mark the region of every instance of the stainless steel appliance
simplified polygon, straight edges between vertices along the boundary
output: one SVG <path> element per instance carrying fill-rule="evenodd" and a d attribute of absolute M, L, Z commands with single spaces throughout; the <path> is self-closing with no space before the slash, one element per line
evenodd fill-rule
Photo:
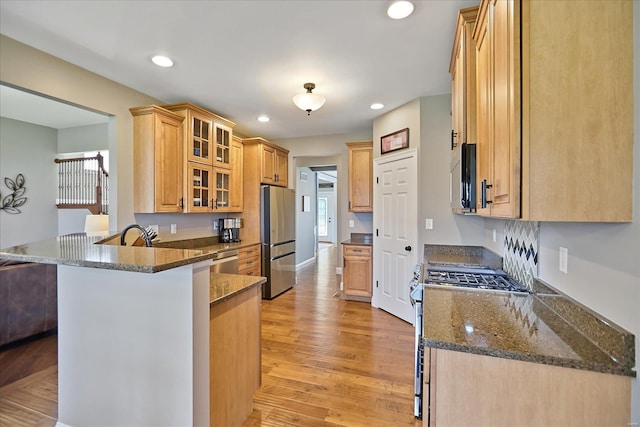
<path fill-rule="evenodd" d="M 425 279 L 425 284 L 430 285 L 439 285 L 463 287 L 481 290 L 502 291 L 527 293 L 528 289 L 512 278 L 504 271 L 474 266 L 465 267 L 457 265 L 447 266 L 449 265 L 429 265 Z"/>
<path fill-rule="evenodd" d="M 214 255 L 210 270 L 213 273 L 217 273 L 238 274 L 239 263 L 238 252 L 237 250 L 227 250 L 218 252 Z"/>
<path fill-rule="evenodd" d="M 240 242 L 239 235 L 239 229 L 242 228 L 242 218 L 227 218 L 223 219 L 219 219 L 219 240 L 224 243 L 233 242 Z"/>
<path fill-rule="evenodd" d="M 450 170 L 450 201 L 453 213 L 472 213 L 476 211 L 476 145 L 463 143 L 452 158 Z"/>
<path fill-rule="evenodd" d="M 263 288 L 262 298 L 271 299 L 289 289 L 295 284 L 296 278 L 295 271 L 296 267 L 295 250 L 295 191 L 290 189 L 272 186 L 261 186 L 261 232 L 262 254 L 262 274 L 268 278 Z"/>
<path fill-rule="evenodd" d="M 412 278 L 409 282 L 410 292 L 410 299 L 415 311 L 414 325 L 415 331 L 414 371 L 414 416 L 421 419 L 422 415 L 423 382 L 424 364 L 424 348 L 422 340 L 423 324 L 423 286 L 421 282 L 422 272 L 422 264 L 417 264 L 414 269 Z"/>

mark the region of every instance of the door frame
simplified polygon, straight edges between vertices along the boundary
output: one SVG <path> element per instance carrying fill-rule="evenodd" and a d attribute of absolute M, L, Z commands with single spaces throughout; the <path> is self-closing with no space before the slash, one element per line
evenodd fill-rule
<path fill-rule="evenodd" d="M 374 159 L 373 179 L 374 179 L 373 203 L 374 207 L 373 214 L 373 290 L 371 303 L 373 307 L 379 308 L 380 290 L 376 283 L 380 278 L 381 274 L 380 267 L 381 249 L 376 231 L 381 228 L 380 204 L 378 191 L 379 168 L 383 165 L 405 159 L 412 159 L 415 167 L 416 179 L 416 195 L 418 195 L 420 174 L 419 161 L 419 153 L 418 148 L 408 150 L 404 150 L 400 152 L 380 157 Z M 411 253 L 413 259 L 412 265 L 417 264 L 420 251 L 418 249 L 418 229 L 419 220 L 418 216 L 419 210 L 418 201 L 416 196 L 415 209 L 416 222 L 414 225 L 416 232 L 411 240 L 410 245 L 415 248 Z M 409 282 L 411 271 L 406 271 L 406 282 Z M 408 298 L 409 289 L 407 285 L 407 296 Z"/>

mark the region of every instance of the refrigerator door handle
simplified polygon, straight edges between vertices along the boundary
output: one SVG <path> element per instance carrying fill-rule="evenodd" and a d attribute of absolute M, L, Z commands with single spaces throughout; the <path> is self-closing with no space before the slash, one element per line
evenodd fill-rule
<path fill-rule="evenodd" d="M 290 243 L 295 242 L 295 239 L 291 239 L 293 240 L 289 240 L 276 243 L 270 245 L 270 247 L 275 247 L 283 245 Z"/>
<path fill-rule="evenodd" d="M 292 252 L 284 254 L 271 258 L 271 262 L 272 261 L 283 258 L 289 256 L 296 254 L 294 253 L 296 252 Z"/>

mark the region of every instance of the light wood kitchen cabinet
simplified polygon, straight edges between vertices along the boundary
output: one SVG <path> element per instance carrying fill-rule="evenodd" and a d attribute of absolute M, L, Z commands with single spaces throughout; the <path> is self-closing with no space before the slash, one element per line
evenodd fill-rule
<path fill-rule="evenodd" d="M 187 195 L 187 203 L 185 209 L 186 212 L 211 212 L 213 200 L 213 171 L 212 167 L 192 162 L 188 162 L 187 167 L 187 176 L 189 181 Z"/>
<path fill-rule="evenodd" d="M 260 258 L 261 252 L 260 243 L 255 245 L 249 246 L 238 250 L 238 274 L 245 275 L 260 276 L 261 272 L 261 267 Z"/>
<path fill-rule="evenodd" d="M 259 136 L 254 138 L 243 139 L 245 162 L 245 170 L 251 167 L 260 169 L 260 179 L 262 184 L 274 185 L 284 187 L 288 187 L 288 150 L 273 144 Z"/>
<path fill-rule="evenodd" d="M 623 376 L 474 354 L 426 347 L 425 352 L 423 399 L 423 425 L 431 427 L 473 425 L 483 426 L 506 425 L 525 427 L 578 425 L 582 426 L 629 425 L 631 408 L 631 378 Z"/>
<path fill-rule="evenodd" d="M 216 167 L 227 168 L 231 168 L 231 153 L 232 131 L 231 127 L 222 124 L 214 121 L 213 130 L 215 153 L 213 159 L 213 165 Z"/>
<path fill-rule="evenodd" d="M 633 139 L 632 64 L 633 2 L 617 1 L 593 1 L 587 4 L 571 1 L 544 2 L 511 0 L 506 1 L 484 0 L 481 4 L 474 33 L 477 49 L 477 99 L 478 213 L 482 215 L 540 221 L 558 221 L 627 222 L 632 220 Z M 482 208 L 483 182 L 487 184 L 486 193 L 488 204 Z"/>
<path fill-rule="evenodd" d="M 372 141 L 364 141 L 362 142 L 349 142 L 345 144 L 348 146 L 348 194 L 349 212 L 373 212 L 373 148 Z"/>
<path fill-rule="evenodd" d="M 476 88 L 475 84 L 476 74 L 476 47 L 472 36 L 478 11 L 478 6 L 459 10 L 457 25 L 449 70 L 452 78 L 452 121 L 451 150 L 453 151 L 464 143 L 476 143 Z"/>
<path fill-rule="evenodd" d="M 230 187 L 229 204 L 232 212 L 243 212 L 243 145 L 242 140 L 234 135 L 232 138 L 230 146 L 230 166 L 231 170 L 230 181 Z"/>
<path fill-rule="evenodd" d="M 262 184 L 281 186 L 289 181 L 286 177 L 286 171 L 277 181 L 275 176 L 278 169 L 276 165 L 277 154 L 279 151 L 284 162 L 288 157 L 288 150 L 271 143 L 260 137 L 242 139 L 243 147 L 243 218 L 244 224 L 240 232 L 242 241 L 260 241 L 260 188 Z M 288 170 L 288 165 L 281 165 L 284 171 Z"/>
<path fill-rule="evenodd" d="M 133 172 L 134 212 L 143 213 L 168 212 L 182 212 L 184 201 L 184 167 L 183 154 L 184 148 L 182 135 L 183 129 L 183 117 L 156 106 L 130 108 L 134 124 L 134 165 Z"/>
<path fill-rule="evenodd" d="M 253 395 L 260 388 L 261 378 L 260 322 L 261 318 L 261 286 L 255 286 L 234 296 L 211 305 L 209 327 L 210 357 L 209 361 L 210 377 L 210 426 L 219 427 L 240 426 L 250 415 L 253 409 Z"/>
<path fill-rule="evenodd" d="M 215 168 L 213 169 L 214 175 L 214 199 L 212 205 L 213 210 L 216 212 L 232 212 L 233 210 L 230 203 L 231 191 L 231 172 L 229 169 Z"/>
<path fill-rule="evenodd" d="M 519 26 L 519 2 L 510 1 L 495 1 L 491 0 L 481 5 L 474 34 L 477 50 L 477 143 L 476 152 L 478 165 L 477 174 L 478 213 L 484 215 L 518 219 L 520 215 L 520 88 L 519 84 L 520 64 L 519 38 L 513 37 Z"/>
<path fill-rule="evenodd" d="M 189 161 L 230 169 L 230 144 L 232 137 L 232 129 L 235 123 L 191 103 L 180 103 L 162 106 L 166 109 L 185 117 L 184 137 L 185 145 L 187 150 L 185 158 Z"/>
<path fill-rule="evenodd" d="M 343 294 L 346 299 L 356 298 L 370 301 L 372 294 L 372 255 L 371 246 L 362 245 L 343 245 Z"/>

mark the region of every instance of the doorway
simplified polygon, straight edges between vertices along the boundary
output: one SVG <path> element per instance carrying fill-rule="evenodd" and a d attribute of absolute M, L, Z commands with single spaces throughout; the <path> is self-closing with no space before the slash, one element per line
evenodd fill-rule
<path fill-rule="evenodd" d="M 321 243 L 332 243 L 335 247 L 337 238 L 336 223 L 336 193 L 337 171 L 317 171 L 317 217 L 318 241 Z"/>

